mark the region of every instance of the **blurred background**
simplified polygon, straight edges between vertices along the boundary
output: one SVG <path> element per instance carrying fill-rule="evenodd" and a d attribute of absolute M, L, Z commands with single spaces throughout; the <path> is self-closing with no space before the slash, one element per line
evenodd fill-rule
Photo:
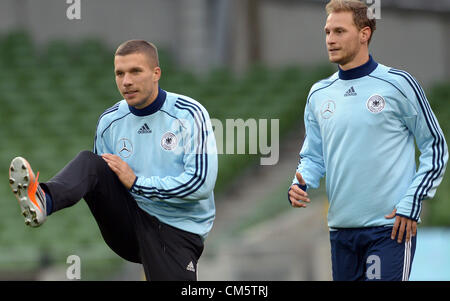
<path fill-rule="evenodd" d="M 206 107 L 213 119 L 280 119 L 280 159 L 277 165 L 261 166 L 258 155 L 219 155 L 219 173 L 215 191 L 217 212 L 215 225 L 207 240 L 204 253 L 199 263 L 199 280 L 331 280 L 330 249 L 326 220 L 327 200 L 323 187 L 310 193 L 313 202 L 306 210 L 292 209 L 287 200 L 287 191 L 298 163 L 298 154 L 304 137 L 303 110 L 311 84 L 334 73 L 337 67 L 328 63 L 323 30 L 326 17 L 324 7 L 327 1 L 273 0 L 80 0 L 1 0 L 0 5 L 0 165 L 4 172 L 0 186 L 0 280 L 66 280 L 67 256 L 76 255 L 81 258 L 81 280 L 144 280 L 142 266 L 126 262 L 107 248 L 84 200 L 69 209 L 55 213 L 37 230 L 25 226 L 17 202 L 8 185 L 7 170 L 13 157 L 23 155 L 40 174 L 40 181 L 47 181 L 81 150 L 91 150 L 97 121 L 103 111 L 121 99 L 114 82 L 113 53 L 119 44 L 128 39 L 144 39 L 155 43 L 159 48 L 163 76 L 160 84 L 163 89 L 193 97 Z M 371 45 L 371 54 L 380 63 L 408 71 L 422 84 L 448 141 L 450 130 L 450 34 L 450 0 L 379 0 L 381 15 Z M 448 171 L 433 200 L 425 201 L 414 263 L 410 280 L 450 280 L 450 182 Z"/>

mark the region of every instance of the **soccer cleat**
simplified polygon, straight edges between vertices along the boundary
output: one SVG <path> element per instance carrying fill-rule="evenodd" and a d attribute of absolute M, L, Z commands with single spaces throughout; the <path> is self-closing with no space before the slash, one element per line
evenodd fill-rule
<path fill-rule="evenodd" d="M 12 160 L 9 170 L 9 182 L 12 190 L 18 201 L 21 208 L 22 215 L 25 217 L 25 224 L 32 227 L 37 227 L 43 224 L 47 217 L 46 210 L 46 202 L 45 193 L 41 188 L 38 181 L 39 173 L 38 171 L 36 178 L 33 172 L 30 165 L 27 160 L 21 157 L 17 157 Z"/>

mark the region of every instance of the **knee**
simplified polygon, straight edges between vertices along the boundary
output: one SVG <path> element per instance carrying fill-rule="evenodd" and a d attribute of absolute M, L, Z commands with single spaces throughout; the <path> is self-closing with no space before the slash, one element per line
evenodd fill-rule
<path fill-rule="evenodd" d="M 75 161 L 80 165 L 85 167 L 82 167 L 92 175 L 105 175 L 111 172 L 112 172 L 104 159 L 100 156 L 96 154 L 91 151 L 84 150 L 84 151 L 79 152 L 75 159 Z"/>
<path fill-rule="evenodd" d="M 96 154 L 91 151 L 85 150 L 79 152 L 76 158 L 84 162 L 89 162 L 91 166 L 92 165 L 98 166 L 106 163 L 100 156 Z"/>
<path fill-rule="evenodd" d="M 81 157 L 79 158 L 90 160 L 96 157 L 100 157 L 92 152 L 93 151 L 84 150 L 78 153 L 77 157 Z"/>

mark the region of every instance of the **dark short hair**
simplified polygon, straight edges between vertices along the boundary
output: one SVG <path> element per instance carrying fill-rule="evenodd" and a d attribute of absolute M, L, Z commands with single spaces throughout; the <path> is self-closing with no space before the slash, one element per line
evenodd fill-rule
<path fill-rule="evenodd" d="M 144 40 L 128 40 L 120 45 L 115 52 L 115 56 L 123 56 L 136 53 L 142 53 L 148 56 L 150 62 L 155 66 L 159 67 L 159 63 L 158 52 L 157 47 L 152 43 L 148 42 Z"/>
<path fill-rule="evenodd" d="M 370 43 L 371 39 L 376 28 L 376 18 L 369 18 L 368 13 L 368 9 L 367 5 L 363 2 L 358 0 L 331 0 L 326 6 L 326 11 L 328 15 L 334 12 L 349 11 L 353 13 L 353 20 L 358 29 L 361 29 L 368 26 L 371 30 L 371 34 L 369 38 L 368 43 Z"/>

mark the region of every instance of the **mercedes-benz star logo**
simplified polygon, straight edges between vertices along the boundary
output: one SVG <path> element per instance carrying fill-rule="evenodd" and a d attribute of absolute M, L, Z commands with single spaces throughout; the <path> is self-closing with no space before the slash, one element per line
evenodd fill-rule
<path fill-rule="evenodd" d="M 133 152 L 133 146 L 130 140 L 126 138 L 122 138 L 118 141 L 117 146 L 117 152 L 121 157 L 126 158 L 130 157 Z"/>
<path fill-rule="evenodd" d="M 325 119 L 329 119 L 334 113 L 336 109 L 336 105 L 334 101 L 332 100 L 328 100 L 322 105 L 321 110 L 321 116 Z"/>

